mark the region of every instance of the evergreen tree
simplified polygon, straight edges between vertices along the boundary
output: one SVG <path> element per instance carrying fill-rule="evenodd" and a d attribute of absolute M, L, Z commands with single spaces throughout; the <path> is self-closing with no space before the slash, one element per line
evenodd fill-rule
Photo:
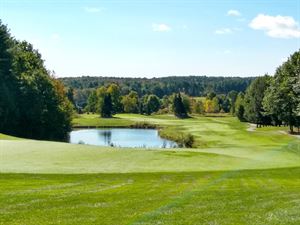
<path fill-rule="evenodd" d="M 113 110 L 112 99 L 110 94 L 107 94 L 104 96 L 103 103 L 101 110 L 101 117 L 104 118 L 108 118 L 112 117 Z"/>
<path fill-rule="evenodd" d="M 230 99 L 226 97 L 222 102 L 221 106 L 221 110 L 226 113 L 229 113 L 232 107 L 231 108 L 231 103 Z"/>
<path fill-rule="evenodd" d="M 182 101 L 181 94 L 179 93 L 177 94 L 175 94 L 173 102 L 173 108 L 175 116 L 179 118 L 187 118 L 188 116 L 187 112 Z"/>

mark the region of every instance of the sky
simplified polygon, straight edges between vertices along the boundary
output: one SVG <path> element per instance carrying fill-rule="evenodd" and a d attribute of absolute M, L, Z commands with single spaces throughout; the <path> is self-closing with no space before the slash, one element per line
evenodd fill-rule
<path fill-rule="evenodd" d="M 0 0 L 0 18 L 3 24 L 7 24 L 13 36 L 20 40 L 28 40 L 42 55 L 48 70 L 55 71 L 56 77 L 87 76 L 157 77 L 168 76 L 202 75 L 213 76 L 259 76 L 267 73 L 272 75 L 278 66 L 287 59 L 289 55 L 300 49 L 300 1 L 296 0 L 169 0 L 135 0 L 101 1 L 89 0 L 83 1 L 73 0 Z"/>

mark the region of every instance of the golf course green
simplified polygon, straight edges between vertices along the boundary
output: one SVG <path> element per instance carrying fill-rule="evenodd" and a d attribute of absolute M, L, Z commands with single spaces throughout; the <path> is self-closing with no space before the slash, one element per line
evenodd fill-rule
<path fill-rule="evenodd" d="M 83 114 L 76 117 L 73 121 L 74 126 L 93 126 L 126 127 L 139 123 L 156 124 L 162 134 L 172 137 L 188 134 L 194 135 L 194 148 L 154 149 L 104 147 L 22 139 L 0 134 L 0 224 L 24 224 L 28 225 L 45 224 L 102 224 L 106 225 L 141 224 L 179 224 L 224 225 L 247 224 L 252 225 L 281 224 L 296 225 L 300 224 L 300 138 L 286 134 L 288 127 L 266 127 L 257 129 L 246 123 L 239 122 L 237 118 L 224 115 L 216 116 L 195 116 L 184 120 L 176 118 L 172 115 L 161 115 L 147 116 L 132 114 L 117 114 L 113 119 L 102 119 L 96 114 Z"/>

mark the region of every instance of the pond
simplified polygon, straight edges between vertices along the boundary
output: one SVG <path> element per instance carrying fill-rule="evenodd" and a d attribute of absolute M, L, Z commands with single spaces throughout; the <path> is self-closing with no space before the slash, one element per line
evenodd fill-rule
<path fill-rule="evenodd" d="M 129 147 L 157 148 L 172 148 L 177 147 L 177 143 L 163 138 L 159 136 L 158 131 L 154 129 L 142 129 L 120 128 L 106 128 L 104 129 L 86 129 L 76 130 L 71 132 L 69 142 L 75 144 L 85 144 L 101 146 Z"/>

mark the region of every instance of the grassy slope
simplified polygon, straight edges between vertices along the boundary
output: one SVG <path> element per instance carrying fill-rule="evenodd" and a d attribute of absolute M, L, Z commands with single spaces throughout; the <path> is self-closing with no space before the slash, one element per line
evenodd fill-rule
<path fill-rule="evenodd" d="M 16 137 L 3 134 L 0 133 L 0 140 L 21 140 L 21 139 Z"/>
<path fill-rule="evenodd" d="M 74 118 L 73 123 L 74 126 L 100 126 L 98 127 L 104 126 L 108 126 L 113 127 L 117 126 L 118 127 L 123 127 L 121 126 L 127 127 L 135 123 L 133 121 L 126 118 L 120 118 L 119 116 L 115 116 L 113 119 L 105 118 L 101 118 L 100 119 L 99 114 L 85 114 L 83 115 L 78 115 L 78 116 Z"/>
<path fill-rule="evenodd" d="M 129 124 L 139 121 L 146 121 L 169 127 L 165 132 L 189 132 L 195 135 L 198 147 L 194 149 L 157 150 L 119 149 L 26 140 L 0 140 L 0 146 L 0 188 L 0 224 L 173 224 L 300 224 L 300 218 L 300 176 L 300 144 L 298 139 L 280 133 L 275 129 L 263 129 L 252 132 L 246 131 L 247 124 L 241 124 L 234 118 L 201 117 L 184 120 L 178 120 L 171 116 L 150 116 L 118 115 L 118 123 L 115 119 L 101 120 L 89 115 L 77 119 L 77 123 L 83 125 L 94 125 L 93 121 L 98 124 Z"/>

